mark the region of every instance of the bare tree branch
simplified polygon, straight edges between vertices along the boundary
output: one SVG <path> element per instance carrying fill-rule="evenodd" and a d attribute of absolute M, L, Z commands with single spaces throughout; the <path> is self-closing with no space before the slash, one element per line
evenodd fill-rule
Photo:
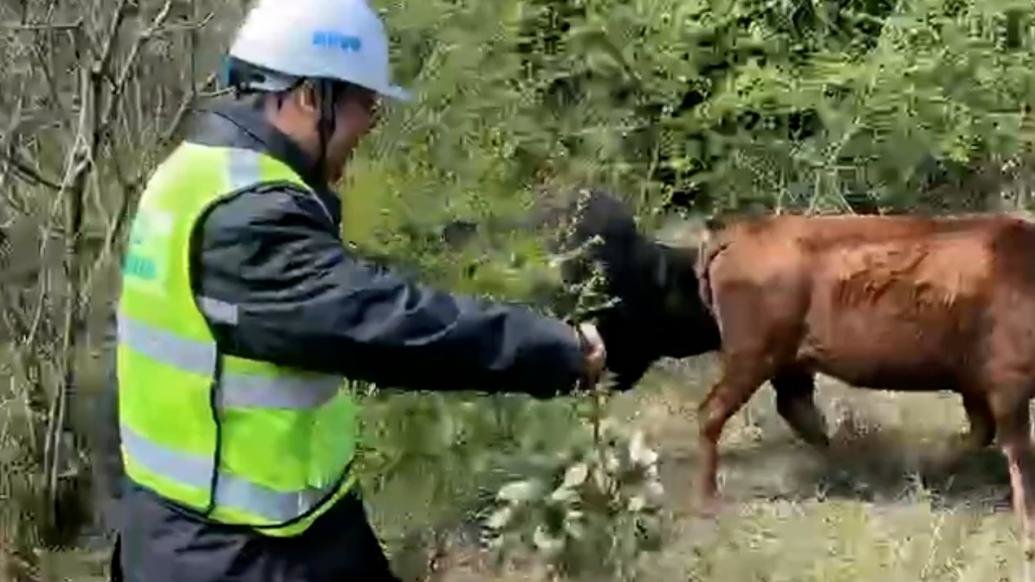
<path fill-rule="evenodd" d="M 166 0 L 164 5 L 148 28 L 141 32 L 136 39 L 125 62 L 111 94 L 107 105 L 95 133 L 98 138 L 106 134 L 111 123 L 119 97 L 126 84 L 130 74 L 135 66 L 142 46 L 155 35 L 156 31 L 161 28 L 171 11 L 173 0 Z"/>
<path fill-rule="evenodd" d="M 91 67 L 91 75 L 98 76 L 104 73 L 107 69 L 111 60 L 113 52 L 112 50 L 120 28 L 127 14 L 127 10 L 128 0 L 120 0 L 116 8 L 108 29 L 100 55 Z"/>
<path fill-rule="evenodd" d="M 96 121 L 98 103 L 94 101 L 87 104 L 99 81 L 94 68 L 82 67 L 80 79 L 80 117 L 76 137 L 68 156 L 68 169 L 55 200 L 66 204 L 65 223 L 65 256 L 63 262 L 67 295 L 62 337 L 62 361 L 63 380 L 53 396 L 49 408 L 44 451 L 45 489 L 49 503 L 46 508 L 53 513 L 56 507 L 57 483 L 61 454 L 60 439 L 65 427 L 65 413 L 68 395 L 73 381 L 75 348 L 75 323 L 78 319 L 79 279 L 77 256 L 82 222 L 82 202 L 86 173 L 93 163 L 93 144 L 97 142 Z M 110 50 L 113 40 L 108 38 L 105 51 Z M 51 513 L 49 523 L 54 526 L 55 514 Z M 87 114 L 93 110 L 93 124 Z M 80 29 L 79 38 L 85 37 L 85 32 Z M 111 32 L 116 35 L 119 30 L 115 26 Z M 86 136 L 89 129 L 93 129 L 91 137 Z M 109 54 L 102 54 L 102 59 L 108 58 Z M 124 0 L 119 9 L 125 9 Z M 120 16 L 116 15 L 114 20 L 120 20 Z"/>
<path fill-rule="evenodd" d="M 85 340 L 83 323 L 89 320 L 94 291 L 109 292 L 108 285 L 91 285 L 111 276 L 113 256 L 131 221 L 132 210 L 155 161 L 180 132 L 198 99 L 211 94 L 219 75 L 196 71 L 206 45 L 199 30 L 220 19 L 224 3 L 203 4 L 176 0 L 142 2 L 138 0 L 12 0 L 0 10 L 0 36 L 12 39 L 14 67 L 0 77 L 5 87 L 3 125 L 13 127 L 0 135 L 0 200 L 5 216 L 42 231 L 42 241 L 27 243 L 37 248 L 31 267 L 0 288 L 0 319 L 18 334 L 15 360 L 18 390 L 24 390 L 33 432 L 32 448 L 51 511 L 38 517 L 38 536 L 51 530 L 55 496 L 77 445 L 66 438 L 75 385 L 81 378 L 74 358 Z M 87 226 L 103 225 L 96 241 L 87 239 Z M 40 366 L 47 360 L 56 363 L 56 379 Z M 20 80 L 26 85 L 24 101 L 13 92 Z M 164 46 L 161 53 L 149 49 L 158 42 Z"/>
<path fill-rule="evenodd" d="M 29 48 L 38 62 L 38 68 L 34 69 L 41 73 L 46 83 L 52 107 L 62 113 L 58 116 L 58 122 L 68 130 L 69 124 L 68 120 L 70 116 L 61 101 L 57 85 L 52 72 L 53 66 L 48 57 L 52 54 L 52 50 L 44 50 L 41 39 L 40 43 L 33 43 Z"/>
<path fill-rule="evenodd" d="M 60 185 L 58 195 L 52 205 L 40 250 L 42 256 L 46 251 L 46 242 L 54 228 L 53 223 L 59 205 L 68 189 L 74 189 L 75 184 L 81 181 L 93 162 L 93 153 L 88 145 L 84 143 L 87 139 L 87 113 L 89 108 L 84 106 L 80 110 L 80 116 L 72 150 L 69 155 L 64 178 Z M 138 36 L 120 76 L 120 85 L 124 85 L 141 46 L 154 32 L 168 16 L 173 0 L 168 0 L 150 27 Z M 94 124 L 91 142 L 99 141 L 102 133 L 101 128 L 105 122 L 110 122 L 117 97 L 112 95 L 104 116 Z M 85 104 L 87 90 L 93 91 L 93 84 L 99 79 L 96 67 L 91 67 L 85 74 L 82 99 Z M 105 41 L 105 48 L 99 58 L 106 63 L 110 63 L 110 51 L 115 42 L 111 38 Z M 120 0 L 119 12 L 125 12 L 128 0 Z M 119 29 L 115 26 L 110 26 L 110 32 L 115 35 Z M 117 14 L 112 21 L 120 21 L 125 17 Z M 75 236 L 76 232 L 67 232 L 69 236 Z M 93 107 L 99 107 L 98 103 L 94 102 Z"/>
<path fill-rule="evenodd" d="M 109 221 L 100 253 L 87 276 L 87 281 L 83 288 L 90 288 L 94 277 L 104 263 L 109 260 L 116 244 L 121 238 L 129 221 L 129 216 L 134 196 L 139 192 L 152 168 L 147 164 L 140 164 L 140 168 L 132 180 L 127 181 L 118 161 L 118 157 L 112 148 L 112 158 L 116 179 L 121 185 L 123 194 L 114 218 Z M 202 84 L 197 86 L 184 98 L 170 123 L 163 131 L 159 140 L 159 149 L 167 145 L 176 134 L 192 104 L 196 101 L 200 89 L 208 87 L 214 84 L 219 75 L 212 73 Z"/>
<path fill-rule="evenodd" d="M 43 176 L 36 170 L 18 158 L 12 153 L 0 151 L 0 158 L 8 163 L 10 167 L 18 177 L 35 185 L 44 186 L 55 191 L 60 191 L 61 185 L 52 179 Z M 0 186 L 4 182 L 0 179 Z"/>
<path fill-rule="evenodd" d="M 66 201 L 66 250 L 64 264 L 67 292 L 62 345 L 64 378 L 62 384 L 53 397 L 49 411 L 44 454 L 45 483 L 51 510 L 56 506 L 57 480 L 60 464 L 60 439 L 64 430 L 68 396 L 74 381 L 74 362 L 76 343 L 75 331 L 79 320 L 79 293 L 81 281 L 78 262 L 83 214 L 83 191 L 86 174 L 95 162 L 95 155 L 102 140 L 108 138 L 108 130 L 114 118 L 121 94 L 136 64 L 142 47 L 163 24 L 170 14 L 173 0 L 167 0 L 148 28 L 137 36 L 121 69 L 104 110 L 100 113 L 100 84 L 111 57 L 111 51 L 127 6 L 127 0 L 120 1 L 99 59 L 88 70 L 84 69 L 81 81 L 81 101 L 84 105 L 90 98 L 90 107 L 83 106 L 74 146 L 70 151 L 68 169 L 57 197 L 59 201 L 65 199 L 66 192 L 70 195 Z M 86 113 L 92 111 L 89 136 L 86 132 L 88 123 Z"/>

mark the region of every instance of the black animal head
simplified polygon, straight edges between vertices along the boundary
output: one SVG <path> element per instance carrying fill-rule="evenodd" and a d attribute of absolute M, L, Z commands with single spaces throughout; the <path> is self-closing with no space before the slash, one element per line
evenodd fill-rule
<path fill-rule="evenodd" d="M 635 385 L 654 362 L 663 357 L 688 357 L 719 348 L 719 335 L 716 323 L 701 301 L 695 267 L 698 248 L 667 246 L 645 237 L 637 229 L 633 212 L 621 200 L 605 192 L 591 190 L 578 193 L 565 210 L 566 228 L 562 228 L 561 240 L 557 246 L 563 252 L 571 252 L 598 236 L 597 244 L 590 244 L 581 258 L 568 261 L 562 266 L 562 277 L 566 284 L 579 284 L 592 274 L 592 264 L 598 264 L 604 276 L 604 294 L 619 300 L 591 314 L 596 321 L 608 352 L 607 368 L 615 374 L 615 390 L 626 390 Z"/>

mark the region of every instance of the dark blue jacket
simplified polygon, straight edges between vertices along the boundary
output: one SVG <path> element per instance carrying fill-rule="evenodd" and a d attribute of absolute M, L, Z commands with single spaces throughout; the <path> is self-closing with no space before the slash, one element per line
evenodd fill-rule
<path fill-rule="evenodd" d="M 263 118 L 261 111 L 244 102 L 225 102 L 203 111 L 187 140 L 198 143 L 249 148 L 277 157 L 292 166 L 318 193 L 282 187 L 253 189 L 215 207 L 199 225 L 194 252 L 195 292 L 239 306 L 236 325 L 211 322 L 219 346 L 225 353 L 368 380 L 386 388 L 525 392 L 543 398 L 570 391 L 581 374 L 583 358 L 573 329 L 560 321 L 540 316 L 522 306 L 491 303 L 428 288 L 351 254 L 341 243 L 339 198 L 313 178 L 301 149 Z M 303 537 L 285 541 L 264 539 L 241 529 L 216 526 L 129 483 L 115 490 L 114 525 L 122 524 L 126 579 L 159 582 L 167 580 L 312 580 L 377 579 L 372 571 L 361 577 L 348 565 L 366 563 L 376 570 L 384 561 L 358 500 L 350 497 L 326 514 Z M 103 467 L 108 482 L 119 483 L 121 464 L 118 453 L 113 376 L 108 396 Z"/>

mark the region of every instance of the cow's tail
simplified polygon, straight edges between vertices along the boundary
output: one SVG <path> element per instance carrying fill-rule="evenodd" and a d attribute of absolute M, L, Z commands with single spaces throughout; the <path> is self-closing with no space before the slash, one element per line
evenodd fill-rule
<path fill-rule="evenodd" d="M 699 295 L 704 306 L 713 316 L 717 316 L 714 304 L 711 283 L 710 269 L 715 258 L 730 245 L 730 241 L 721 235 L 725 224 L 717 219 L 710 219 L 706 223 L 702 237 L 697 268 Z"/>

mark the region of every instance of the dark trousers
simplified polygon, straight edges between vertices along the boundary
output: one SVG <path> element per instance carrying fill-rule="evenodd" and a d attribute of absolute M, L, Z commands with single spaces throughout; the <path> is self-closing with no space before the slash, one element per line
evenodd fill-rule
<path fill-rule="evenodd" d="M 109 567 L 110 576 L 109 578 L 110 582 L 124 582 L 124 578 L 122 574 L 121 561 L 121 535 L 116 535 Z"/>
<path fill-rule="evenodd" d="M 179 581 L 202 582 L 349 582 L 401 582 L 391 572 L 388 562 L 368 520 L 360 498 L 356 495 L 347 496 L 323 515 L 302 535 L 289 538 L 267 537 L 244 528 L 209 523 L 173 506 L 146 490 L 129 485 L 121 501 L 123 518 L 113 557 L 111 578 L 113 582 L 170 582 Z"/>

